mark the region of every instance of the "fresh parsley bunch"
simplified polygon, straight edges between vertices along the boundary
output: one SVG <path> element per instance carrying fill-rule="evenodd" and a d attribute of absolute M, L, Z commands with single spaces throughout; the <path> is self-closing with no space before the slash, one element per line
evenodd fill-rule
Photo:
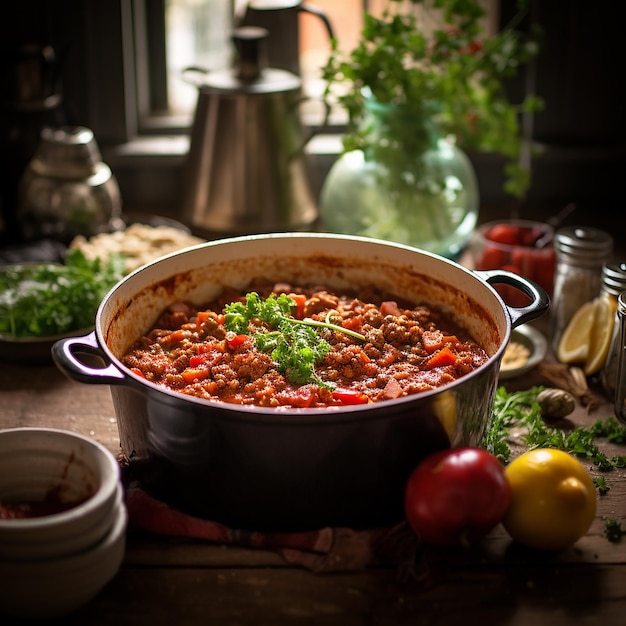
<path fill-rule="evenodd" d="M 94 325 L 97 308 L 106 294 L 125 274 L 124 257 L 114 256 L 105 261 L 99 259 L 88 260 L 80 250 L 70 250 L 64 264 L 45 264 L 8 266 L 0 274 L 0 334 L 16 338 L 50 336 L 87 328 Z"/>
<path fill-rule="evenodd" d="M 358 333 L 334 324 L 311 319 L 297 319 L 292 316 L 292 309 L 297 303 L 287 294 L 271 294 L 264 300 L 255 292 L 251 292 L 246 295 L 245 302 L 233 302 L 225 306 L 225 326 L 227 330 L 239 334 L 252 334 L 257 349 L 262 352 L 270 353 L 278 371 L 286 376 L 292 383 L 299 384 L 313 383 L 331 389 L 332 385 L 320 379 L 315 370 L 315 366 L 322 362 L 327 353 L 331 350 L 331 346 L 320 334 L 319 329 L 328 329 L 340 332 L 361 341 L 365 341 L 365 337 Z M 259 328 L 251 329 L 251 323 L 254 319 L 266 324 L 268 329 Z"/>

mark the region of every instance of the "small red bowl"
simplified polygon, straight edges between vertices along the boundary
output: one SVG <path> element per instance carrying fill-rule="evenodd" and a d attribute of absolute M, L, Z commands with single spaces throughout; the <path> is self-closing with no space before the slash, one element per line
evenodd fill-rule
<path fill-rule="evenodd" d="M 551 296 L 553 291 L 556 257 L 552 242 L 555 229 L 547 223 L 528 220 L 499 220 L 486 223 L 477 228 L 470 242 L 471 255 L 475 270 L 507 270 L 538 283 Z M 507 304 L 511 306 L 525 306 L 530 300 L 520 291 L 501 284 L 497 289 Z"/>

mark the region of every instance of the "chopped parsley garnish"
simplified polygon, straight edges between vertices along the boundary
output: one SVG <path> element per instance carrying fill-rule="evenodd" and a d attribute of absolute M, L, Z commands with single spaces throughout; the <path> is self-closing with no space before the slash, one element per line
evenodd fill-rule
<path fill-rule="evenodd" d="M 598 492 L 600 496 L 606 495 L 610 491 L 610 487 L 607 485 L 606 480 L 604 476 L 600 476 L 593 478 L 594 485 L 595 485 Z"/>
<path fill-rule="evenodd" d="M 331 329 L 364 341 L 365 337 L 358 333 L 334 324 L 310 319 L 297 319 L 292 316 L 292 310 L 297 304 L 288 294 L 272 294 L 264 300 L 255 292 L 251 292 L 246 295 L 245 302 L 234 302 L 225 306 L 225 326 L 227 330 L 239 334 L 248 334 L 252 336 L 258 350 L 270 354 L 279 372 L 283 373 L 292 383 L 299 384 L 314 383 L 322 387 L 332 388 L 332 385 L 320 379 L 315 370 L 315 366 L 322 362 L 325 356 L 331 349 L 330 345 L 321 335 L 318 329 Z M 263 324 L 254 324 L 255 320 Z"/>
<path fill-rule="evenodd" d="M 516 427 L 524 429 L 523 443 L 530 448 L 542 447 L 559 449 L 591 462 L 601 471 L 608 471 L 618 467 L 626 467 L 626 456 L 621 455 L 609 457 L 601 451 L 596 443 L 597 438 L 604 438 L 613 443 L 626 443 L 626 428 L 618 423 L 614 416 L 604 420 L 598 419 L 589 427 L 578 427 L 567 433 L 562 430 L 550 427 L 543 421 L 540 406 L 535 400 L 544 387 L 537 386 L 523 391 L 508 392 L 504 387 L 497 388 L 494 400 L 492 420 L 490 427 L 485 437 L 483 445 L 503 462 L 508 462 L 511 452 L 507 439 L 511 428 Z"/>
<path fill-rule="evenodd" d="M 608 541 L 613 543 L 617 543 L 621 541 L 622 537 L 626 532 L 622 529 L 621 522 L 614 518 L 604 518 L 604 534 Z"/>
<path fill-rule="evenodd" d="M 0 274 L 0 334 L 16 337 L 43 337 L 93 327 L 98 306 L 106 294 L 124 275 L 125 263 L 121 256 L 112 256 L 105 263 L 99 259 L 89 260 L 78 249 L 69 251 L 64 264 L 45 263 L 41 264 L 8 266 Z"/>

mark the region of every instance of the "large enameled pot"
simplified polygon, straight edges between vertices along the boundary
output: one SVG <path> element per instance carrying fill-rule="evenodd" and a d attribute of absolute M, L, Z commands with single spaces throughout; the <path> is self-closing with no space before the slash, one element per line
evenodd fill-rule
<path fill-rule="evenodd" d="M 148 491 L 182 511 L 239 528 L 268 531 L 296 531 L 328 526 L 375 527 L 395 523 L 403 518 L 402 498 L 407 475 L 428 454 L 451 445 L 479 445 L 488 425 L 502 357 L 513 328 L 542 315 L 550 305 L 548 295 L 534 283 L 504 271 L 473 272 L 452 261 L 410 247 L 359 237 L 311 233 L 286 233 L 222 239 L 178 252 L 142 267 L 119 282 L 102 301 L 97 313 L 95 331 L 85 336 L 60 340 L 53 347 L 54 362 L 72 379 L 85 383 L 110 385 L 122 449 L 132 473 Z M 440 389 L 382 403 L 327 409 L 272 409 L 207 401 L 165 390 L 133 374 L 119 360 L 132 343 L 151 327 L 164 307 L 180 299 L 207 303 L 227 285 L 244 289 L 253 277 L 264 277 L 277 282 L 316 283 L 338 289 L 371 284 L 416 303 L 424 302 L 444 308 L 460 322 L 486 350 L 490 360 L 472 373 Z M 492 286 L 498 282 L 515 286 L 531 297 L 531 304 L 522 308 L 507 307 Z"/>

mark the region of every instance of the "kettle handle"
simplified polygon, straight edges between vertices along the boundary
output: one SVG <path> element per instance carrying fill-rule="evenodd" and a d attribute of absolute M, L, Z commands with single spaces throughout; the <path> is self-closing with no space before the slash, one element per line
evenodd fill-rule
<path fill-rule="evenodd" d="M 325 27 L 329 37 L 331 41 L 335 39 L 335 35 L 331 24 L 329 19 L 325 13 L 319 8 L 315 6 L 306 4 L 302 4 L 299 8 L 300 11 L 313 15 L 319 18 L 323 23 Z"/>

